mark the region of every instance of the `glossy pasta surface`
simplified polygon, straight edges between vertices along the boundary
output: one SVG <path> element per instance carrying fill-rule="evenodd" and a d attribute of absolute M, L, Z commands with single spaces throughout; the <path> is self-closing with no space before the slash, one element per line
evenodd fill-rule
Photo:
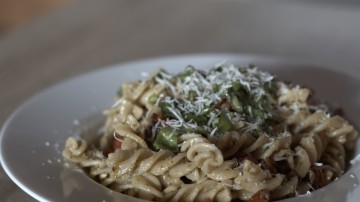
<path fill-rule="evenodd" d="M 103 112 L 107 119 L 99 139 L 94 142 L 68 137 L 62 154 L 66 159 L 77 164 L 85 170 L 91 178 L 112 189 L 131 196 L 154 201 L 230 201 L 234 200 L 247 201 L 268 201 L 301 195 L 327 185 L 342 175 L 346 168 L 347 153 L 353 149 L 358 133 L 349 122 L 324 105 L 314 104 L 310 101 L 312 91 L 298 85 L 278 80 L 275 76 L 256 67 L 238 67 L 231 64 L 219 64 L 206 71 L 189 66 L 177 74 L 171 74 L 162 69 L 149 76 L 146 80 L 123 83 L 113 106 Z"/>

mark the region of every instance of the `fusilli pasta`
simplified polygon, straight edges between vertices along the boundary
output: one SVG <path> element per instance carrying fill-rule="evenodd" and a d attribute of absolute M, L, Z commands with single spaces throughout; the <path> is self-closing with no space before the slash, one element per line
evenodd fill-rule
<path fill-rule="evenodd" d="M 352 125 L 342 117 L 332 114 L 331 110 L 315 105 L 310 105 L 311 90 L 280 81 L 270 74 L 253 67 L 243 68 L 228 64 L 221 64 L 205 72 L 190 66 L 178 74 L 172 75 L 163 70 L 159 70 L 147 80 L 131 82 L 122 84 L 119 95 L 112 107 L 103 112 L 107 118 L 100 138 L 94 142 L 68 137 L 63 152 L 64 157 L 84 168 L 89 176 L 105 186 L 127 195 L 149 200 L 162 201 L 229 201 L 236 199 L 247 201 L 261 195 L 269 200 L 289 197 L 319 188 L 326 185 L 342 175 L 346 168 L 347 151 L 353 149 L 358 133 Z"/>

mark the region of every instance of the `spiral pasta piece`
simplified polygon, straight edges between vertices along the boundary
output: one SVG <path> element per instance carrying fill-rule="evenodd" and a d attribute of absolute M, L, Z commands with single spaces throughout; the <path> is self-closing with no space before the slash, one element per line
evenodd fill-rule
<path fill-rule="evenodd" d="M 158 99 L 163 95 L 161 95 L 163 92 L 165 88 L 165 86 L 161 84 L 157 84 L 153 86 L 149 86 L 149 89 L 142 94 L 139 99 L 139 102 L 148 109 L 152 109 L 156 103 L 157 99 L 155 102 L 149 102 L 149 99 L 153 97 L 154 98 Z"/>
<path fill-rule="evenodd" d="M 281 174 L 272 175 L 268 170 L 264 170 L 258 165 L 246 159 L 243 163 L 243 167 L 242 171 L 236 179 L 235 177 L 234 183 L 239 187 L 246 192 L 251 193 L 251 195 L 261 190 L 266 190 L 271 191 L 280 186 L 285 178 L 285 176 Z M 241 198 L 244 200 L 248 200 L 248 198 Z M 247 197 L 249 196 L 248 194 Z"/>
<path fill-rule="evenodd" d="M 234 169 L 236 165 L 236 162 L 231 160 L 224 161 L 221 151 L 213 144 L 210 141 L 198 134 L 191 133 L 189 134 L 185 134 L 180 137 L 182 142 L 181 151 L 186 153 L 188 159 L 192 162 L 206 174 L 210 178 L 218 181 L 222 181 L 234 178 L 238 175 L 239 171 L 238 169 Z"/>
<path fill-rule="evenodd" d="M 116 176 L 114 177 L 120 177 L 128 175 L 142 175 L 145 173 L 149 173 L 155 176 L 160 176 L 164 175 L 168 176 L 172 178 L 179 178 L 188 174 L 190 174 L 197 168 L 194 164 L 186 159 L 186 153 L 180 153 L 175 155 L 171 152 L 167 150 L 161 150 L 158 152 L 152 152 L 151 150 L 143 148 L 136 150 L 118 150 L 113 153 L 109 155 L 107 162 L 115 170 Z"/>
<path fill-rule="evenodd" d="M 305 103 L 308 98 L 310 94 L 310 90 L 309 89 L 296 87 L 291 89 L 288 89 L 286 86 L 282 85 L 282 87 L 284 90 L 281 94 L 278 99 L 278 103 L 281 104 L 287 104 L 289 105 L 297 102 L 298 103 Z"/>
<path fill-rule="evenodd" d="M 135 133 L 129 126 L 125 124 L 120 124 L 120 123 L 118 124 L 114 124 L 114 129 L 117 134 L 119 134 L 125 138 L 129 138 L 130 139 L 137 144 L 138 147 L 147 148 L 148 148 L 147 144 L 146 144 L 145 140 Z"/>
<path fill-rule="evenodd" d="M 63 150 L 62 154 L 65 158 L 70 159 L 74 162 L 78 163 L 79 162 L 88 157 L 85 154 L 85 152 L 87 148 L 87 142 L 83 140 L 78 140 L 73 137 L 69 137 L 66 141 L 65 145 L 65 149 Z"/>
<path fill-rule="evenodd" d="M 125 83 L 124 83 L 121 85 L 122 95 L 123 98 L 128 99 L 132 101 L 136 101 L 143 93 L 149 86 L 150 81 L 133 81 L 135 82 Z"/>
<path fill-rule="evenodd" d="M 158 177 L 148 173 L 144 173 L 143 175 L 137 175 L 132 177 L 130 183 L 115 183 L 111 185 L 111 188 L 117 191 L 125 193 L 128 195 L 148 200 L 153 200 L 157 198 L 162 198 L 163 196 L 162 189 L 162 185 Z"/>
<path fill-rule="evenodd" d="M 210 137 L 209 140 L 215 144 L 221 151 L 223 155 L 224 158 L 228 158 L 232 156 L 242 148 L 246 148 L 247 147 L 255 141 L 255 138 L 249 134 L 248 133 L 244 133 L 242 134 L 236 131 L 225 132 L 221 137 Z"/>
<path fill-rule="evenodd" d="M 181 151 L 184 152 L 186 151 L 187 157 L 189 160 L 193 162 L 206 173 L 208 173 L 216 167 L 221 165 L 224 162 L 223 157 L 221 151 L 213 144 L 210 141 L 198 134 L 191 133 L 189 134 L 185 134 L 181 136 L 182 145 L 181 147 Z"/>
<path fill-rule="evenodd" d="M 345 167 L 345 160 L 346 154 L 345 149 L 343 145 L 337 141 L 330 141 L 330 142 L 324 153 L 320 160 L 331 167 L 325 167 L 325 172 L 324 170 L 326 180 L 329 181 L 343 174 Z"/>
<path fill-rule="evenodd" d="M 296 176 L 294 176 L 289 179 L 291 180 L 284 179 L 284 180 L 281 186 L 278 187 L 271 191 L 271 197 L 274 199 L 279 199 L 288 195 L 295 193 L 298 183 L 299 180 L 298 179 Z"/>
<path fill-rule="evenodd" d="M 109 109 L 104 111 L 104 113 L 107 117 L 105 124 L 104 130 L 104 134 L 101 138 L 99 142 L 100 142 L 100 148 L 105 148 L 110 145 L 113 138 L 114 129 L 113 125 L 125 125 L 133 131 L 138 131 L 141 129 L 141 125 L 139 122 L 140 118 L 144 115 L 144 110 L 139 106 L 131 101 L 124 98 L 120 98 L 113 107 Z"/>
<path fill-rule="evenodd" d="M 354 141 L 358 135 L 353 126 L 349 125 L 349 123 L 339 116 L 335 116 L 331 117 L 323 112 L 319 111 L 308 115 L 301 118 L 303 119 L 295 119 L 291 124 L 296 125 L 294 132 L 295 134 L 303 132 L 325 133 L 328 138 L 332 138 L 336 139 L 340 143 L 345 144 L 350 149 L 354 146 Z"/>
<path fill-rule="evenodd" d="M 105 161 L 102 155 L 103 154 L 100 154 L 96 151 L 87 151 L 87 145 L 86 141 L 82 139 L 78 140 L 73 137 L 69 137 L 66 142 L 65 144 L 65 148 L 62 153 L 63 156 L 67 159 L 73 162 L 78 163 L 79 163 L 80 166 L 85 167 L 90 167 L 89 174 L 90 176 L 94 177 L 98 176 L 100 180 L 101 180 L 105 179 L 109 177 L 112 170 L 108 167 L 106 167 Z"/>
<path fill-rule="evenodd" d="M 245 154 L 250 154 L 254 157 L 258 159 L 264 159 L 270 157 L 276 152 L 284 148 L 289 148 L 291 143 L 291 135 L 287 133 L 284 133 L 279 135 L 279 137 L 271 137 L 267 134 L 263 134 L 261 135 L 253 142 L 245 148 L 243 149 Z"/>
<path fill-rule="evenodd" d="M 177 190 L 165 190 L 165 195 L 163 201 L 184 201 L 188 202 L 197 201 L 204 201 L 205 199 L 213 201 L 220 201 L 224 202 L 231 201 L 232 195 L 230 190 L 227 185 L 221 182 L 217 182 L 212 180 L 206 180 L 199 183 L 193 184 L 184 184 Z"/>

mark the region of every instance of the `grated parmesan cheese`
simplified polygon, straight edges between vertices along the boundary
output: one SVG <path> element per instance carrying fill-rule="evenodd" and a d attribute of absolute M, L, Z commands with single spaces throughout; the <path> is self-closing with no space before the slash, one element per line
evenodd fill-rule
<path fill-rule="evenodd" d="M 185 128 L 196 129 L 199 125 L 193 120 L 185 120 L 184 115 L 193 113 L 196 116 L 202 116 L 204 109 L 218 105 L 225 100 L 228 93 L 233 87 L 235 82 L 240 83 L 253 99 L 256 103 L 269 93 L 264 89 L 264 83 L 273 81 L 274 77 L 267 72 L 259 71 L 257 67 L 251 68 L 239 68 L 232 64 L 222 63 L 217 65 L 212 69 L 207 72 L 198 70 L 191 67 L 184 72 L 182 76 L 176 75 L 172 75 L 162 70 L 158 72 L 158 74 L 153 77 L 156 82 L 165 86 L 166 90 L 165 96 L 158 99 L 156 106 L 161 102 L 166 104 L 167 108 L 166 110 L 172 114 L 174 118 L 168 118 L 164 120 L 159 118 L 152 129 L 152 136 L 155 136 L 156 132 L 163 127 L 170 127 L 176 129 Z M 243 122 L 246 116 L 237 114 L 230 117 L 230 112 L 227 108 L 227 115 L 235 127 L 244 127 L 244 132 L 250 132 L 256 130 L 264 121 L 258 118 L 253 121 Z M 218 129 L 214 124 L 219 118 L 222 109 L 215 109 L 207 118 L 207 122 L 201 126 L 210 135 L 214 135 Z M 251 106 L 248 113 L 253 113 Z M 258 105 L 260 110 L 264 110 L 262 106 Z M 265 115 L 270 116 L 267 111 Z"/>

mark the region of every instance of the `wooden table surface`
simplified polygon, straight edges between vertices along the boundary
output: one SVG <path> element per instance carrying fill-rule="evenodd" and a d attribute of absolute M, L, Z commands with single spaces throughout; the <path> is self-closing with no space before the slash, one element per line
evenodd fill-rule
<path fill-rule="evenodd" d="M 302 2 L 274 1 L 270 3 L 266 1 L 257 2 L 253 1 L 220 0 L 191 0 L 171 2 L 165 0 L 143 1 L 121 0 L 78 0 L 50 13 L 29 24 L 7 33 L 0 38 L 0 125 L 2 125 L 8 116 L 23 102 L 31 96 L 58 82 L 91 70 L 100 69 L 107 65 L 147 57 L 182 54 L 217 52 L 230 52 L 282 56 L 301 59 L 311 63 L 360 77 L 360 7 L 356 6 Z M 23 192 L 0 170 L 0 201 L 34 201 L 31 197 Z"/>
<path fill-rule="evenodd" d="M 54 10 L 72 2 L 71 0 L 30 0 L 32 1 L 24 0 L 0 0 L 0 36 L 18 27 L 35 20 L 50 12 L 54 11 Z"/>

